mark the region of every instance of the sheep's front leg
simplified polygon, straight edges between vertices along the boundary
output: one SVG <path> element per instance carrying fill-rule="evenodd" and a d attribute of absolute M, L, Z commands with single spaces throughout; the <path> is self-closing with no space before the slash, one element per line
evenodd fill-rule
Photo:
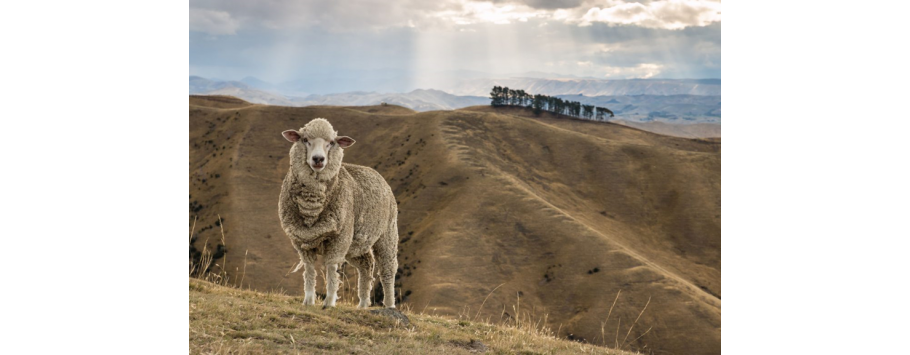
<path fill-rule="evenodd" d="M 340 214 L 339 218 L 342 222 L 337 223 L 343 227 L 325 246 L 324 260 L 326 267 L 326 296 L 324 308 L 335 307 L 337 298 L 337 293 L 340 283 L 339 276 L 337 272 L 338 268 L 344 261 L 353 239 L 353 214 Z"/>
<path fill-rule="evenodd" d="M 311 251 L 301 251 L 299 252 L 304 268 L 303 276 L 304 280 L 304 287 L 305 295 L 303 303 L 305 305 L 315 305 L 316 295 L 315 289 L 316 283 L 316 270 L 315 266 L 316 256 L 315 252 Z"/>
<path fill-rule="evenodd" d="M 316 274 L 317 276 L 315 265 L 311 263 L 305 263 L 304 280 L 305 297 L 304 298 L 304 305 L 315 305 L 316 297 L 316 292 L 315 288 L 316 282 Z"/>
<path fill-rule="evenodd" d="M 323 309 L 330 307 L 335 307 L 337 298 L 337 293 L 339 286 L 339 276 L 337 272 L 338 268 L 338 263 L 326 264 L 326 296 Z"/>

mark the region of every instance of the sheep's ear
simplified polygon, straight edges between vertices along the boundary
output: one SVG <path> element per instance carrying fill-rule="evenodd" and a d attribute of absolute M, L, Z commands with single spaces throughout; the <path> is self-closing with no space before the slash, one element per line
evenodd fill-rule
<path fill-rule="evenodd" d="M 284 138 L 293 143 L 298 141 L 301 137 L 299 133 L 297 131 L 293 130 L 287 130 L 282 132 L 282 134 Z"/>
<path fill-rule="evenodd" d="M 340 136 L 336 138 L 336 140 L 337 144 L 342 148 L 347 148 L 354 144 L 355 140 L 350 137 L 346 136 Z"/>

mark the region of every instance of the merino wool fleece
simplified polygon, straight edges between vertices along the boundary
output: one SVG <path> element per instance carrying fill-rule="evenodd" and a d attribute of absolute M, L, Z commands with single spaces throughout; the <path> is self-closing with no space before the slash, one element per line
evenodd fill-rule
<path fill-rule="evenodd" d="M 342 263 L 345 259 L 375 253 L 381 275 L 385 278 L 390 267 L 392 278 L 397 267 L 398 232 L 397 227 L 397 205 L 391 188 L 378 172 L 368 167 L 342 163 L 344 149 L 335 144 L 328 154 L 325 169 L 316 173 L 307 163 L 306 145 L 302 138 L 291 147 L 291 165 L 282 185 L 279 201 L 279 216 L 283 228 L 302 257 L 310 250 L 325 256 L 326 264 Z M 323 138 L 327 141 L 334 141 L 337 135 L 330 123 L 323 119 L 315 119 L 297 132 L 307 139 Z"/>

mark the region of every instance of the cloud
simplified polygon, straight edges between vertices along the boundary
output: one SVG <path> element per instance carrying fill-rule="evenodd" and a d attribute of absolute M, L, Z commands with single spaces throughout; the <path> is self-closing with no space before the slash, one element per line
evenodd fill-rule
<path fill-rule="evenodd" d="M 520 3 L 536 9 L 559 9 L 574 8 L 578 7 L 582 4 L 583 0 L 493 0 L 494 3 Z"/>
<path fill-rule="evenodd" d="M 577 23 L 581 26 L 589 26 L 595 22 L 601 22 L 613 25 L 634 25 L 643 27 L 676 30 L 694 26 L 704 26 L 721 21 L 721 2 L 693 0 L 668 0 L 664 1 L 654 1 L 646 3 L 639 3 L 617 2 L 608 7 L 591 7 L 584 15 L 577 19 L 568 19 Z"/>
<path fill-rule="evenodd" d="M 427 30 L 441 29 L 455 31 L 464 26 L 483 24 L 495 24 L 504 25 L 535 21 L 542 23 L 557 21 L 580 26 L 589 26 L 594 23 L 602 23 L 666 29 L 680 29 L 693 26 L 704 26 L 721 20 L 719 2 L 696 0 L 664 0 L 639 2 L 619 0 L 497 0 L 487 1 L 463 0 L 403 0 L 391 2 L 375 0 L 350 0 L 342 1 L 312 0 L 308 1 L 274 0 L 266 2 L 253 2 L 246 0 L 190 0 L 190 20 L 191 30 L 214 34 L 233 34 L 242 29 L 295 29 L 316 28 L 339 33 L 409 27 Z"/>
<path fill-rule="evenodd" d="M 627 26 L 612 26 L 602 23 L 596 23 L 589 27 L 573 27 L 573 36 L 589 35 L 585 45 L 587 55 L 580 56 L 579 60 L 588 60 L 594 62 L 595 67 L 634 67 L 644 63 L 655 63 L 663 65 L 658 76 L 665 78 L 720 78 L 721 58 L 721 23 L 717 22 L 705 27 L 690 27 L 679 30 L 653 29 Z"/>
<path fill-rule="evenodd" d="M 454 70 L 480 71 L 497 75 L 543 70 L 564 75 L 591 77 L 719 78 L 721 63 L 721 21 L 706 23 L 697 7 L 678 1 L 643 1 L 639 7 L 628 0 L 585 0 L 576 8 L 547 9 L 533 7 L 526 1 L 500 2 L 457 0 L 384 2 L 363 0 L 335 1 L 291 1 L 277 0 L 255 3 L 244 0 L 190 0 L 190 69 L 194 75 L 235 79 L 251 75 L 278 82 L 311 76 L 315 73 L 351 73 L 355 70 L 396 71 L 419 78 L 428 72 Z M 580 26 L 590 8 L 608 9 L 630 3 L 643 11 L 621 14 L 629 24 L 596 20 Z M 662 14 L 670 6 L 688 6 L 670 14 Z M 661 23 L 647 22 L 656 14 Z M 691 24 L 681 29 L 677 23 Z"/>
<path fill-rule="evenodd" d="M 189 26 L 191 31 L 202 32 L 215 35 L 222 35 L 235 34 L 240 25 L 227 11 L 220 11 L 201 9 L 189 8 Z"/>
<path fill-rule="evenodd" d="M 391 2 L 372 0 L 358 0 L 338 1 L 316 0 L 301 1 L 287 0 L 277 0 L 262 2 L 243 0 L 190 0 L 191 9 L 215 11 L 229 13 L 231 17 L 238 19 L 245 29 L 288 29 L 292 30 L 314 28 L 340 33 L 391 28 L 402 28 L 411 25 L 420 27 L 432 19 L 429 15 L 434 12 L 446 10 L 458 4 L 451 1 L 434 2 L 414 0 L 404 0 Z"/>
<path fill-rule="evenodd" d="M 598 22 L 613 25 L 626 25 L 651 28 L 675 30 L 691 27 L 705 26 L 721 21 L 721 3 L 710 0 L 664 0 L 639 2 L 616 0 L 574 0 L 558 1 L 536 0 L 497 0 L 491 1 L 451 0 L 440 2 L 445 9 L 429 15 L 460 25 L 467 25 L 481 23 L 508 24 L 518 21 L 525 22 L 533 18 L 544 20 L 554 20 L 586 27 Z"/>
<path fill-rule="evenodd" d="M 537 10 L 522 4 L 506 4 L 500 5 L 490 2 L 482 2 L 462 0 L 463 1 L 453 2 L 451 7 L 428 15 L 458 25 L 467 25 L 487 23 L 498 24 L 503 25 L 515 22 L 526 22 L 531 18 L 546 18 L 549 12 L 542 10 Z"/>

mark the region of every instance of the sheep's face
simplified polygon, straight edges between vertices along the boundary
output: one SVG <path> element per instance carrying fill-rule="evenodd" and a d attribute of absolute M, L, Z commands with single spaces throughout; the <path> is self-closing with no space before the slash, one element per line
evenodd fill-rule
<path fill-rule="evenodd" d="M 355 140 L 345 136 L 338 136 L 336 131 L 332 130 L 332 126 L 325 119 L 315 119 L 298 131 L 292 130 L 281 132 L 288 141 L 294 143 L 290 151 L 291 165 L 299 174 L 309 170 L 318 174 L 329 168 L 325 175 L 331 179 L 340 168 L 343 155 L 343 149 L 352 145 Z"/>

